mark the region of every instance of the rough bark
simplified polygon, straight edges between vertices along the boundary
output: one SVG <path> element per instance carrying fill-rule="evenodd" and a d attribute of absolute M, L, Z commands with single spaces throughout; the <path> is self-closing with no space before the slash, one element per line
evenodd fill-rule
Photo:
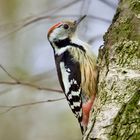
<path fill-rule="evenodd" d="M 97 139 L 102 140 L 140 140 L 140 0 L 121 0 L 118 7 L 115 15 L 113 19 L 112 23 L 104 37 L 104 47 L 99 50 L 98 62 L 99 68 L 98 94 L 97 95 L 93 107 L 88 128 L 83 138 L 85 140 L 93 140 Z"/>

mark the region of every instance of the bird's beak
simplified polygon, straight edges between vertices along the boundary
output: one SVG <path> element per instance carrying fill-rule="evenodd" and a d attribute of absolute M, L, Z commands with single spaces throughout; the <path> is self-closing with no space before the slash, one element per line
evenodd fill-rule
<path fill-rule="evenodd" d="M 87 16 L 85 15 L 81 17 L 77 20 L 75 21 L 74 21 L 76 28 L 82 20 Z"/>

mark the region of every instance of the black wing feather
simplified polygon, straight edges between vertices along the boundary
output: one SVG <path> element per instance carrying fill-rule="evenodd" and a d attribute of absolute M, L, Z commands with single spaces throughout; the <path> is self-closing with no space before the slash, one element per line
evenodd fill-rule
<path fill-rule="evenodd" d="M 78 62 L 74 61 L 72 56 L 68 50 L 63 53 L 64 54 L 59 55 L 55 55 L 56 64 L 59 80 L 61 86 L 65 94 L 71 108 L 73 113 L 74 113 L 77 118 L 78 118 L 79 122 L 81 122 L 82 118 L 82 105 L 81 90 L 82 90 L 80 86 L 81 84 L 81 79 L 80 64 Z M 61 62 L 64 63 L 65 68 L 66 70 L 69 69 L 69 74 L 68 81 L 70 82 L 66 84 L 70 84 L 69 87 L 70 87 L 67 94 L 65 91 L 65 84 L 64 82 L 66 81 L 63 81 L 62 76 L 60 64 Z M 78 104 L 79 102 L 79 106 Z M 75 81 L 77 82 L 74 82 Z"/>

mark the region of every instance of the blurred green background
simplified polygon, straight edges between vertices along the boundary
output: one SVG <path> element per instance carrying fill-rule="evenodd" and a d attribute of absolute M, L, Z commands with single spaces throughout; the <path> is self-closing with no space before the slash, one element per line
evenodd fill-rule
<path fill-rule="evenodd" d="M 91 44 L 93 50 L 97 56 L 99 46 L 103 44 L 103 35 L 111 23 L 112 18 L 115 12 L 117 6 L 118 0 L 110 1 L 112 0 L 66 0 L 41 0 L 37 1 L 33 0 L 0 0 L 0 63 L 11 75 L 24 82 L 28 82 L 42 87 L 46 87 L 54 89 L 61 89 L 57 77 L 52 49 L 49 43 L 48 43 L 46 35 L 49 28 L 54 24 L 63 19 L 76 19 L 81 15 L 88 14 L 87 18 L 81 24 L 78 31 L 80 38 Z M 54 99 L 64 97 L 62 93 L 53 92 L 44 90 L 38 90 L 28 86 L 4 84 L 2 83 L 7 81 L 14 82 L 2 69 L 0 69 L 0 136 L 0 140 L 81 140 L 81 134 L 79 125 L 71 111 L 65 99 L 60 101 L 29 106 L 20 107 L 4 113 L 3 112 L 7 108 L 3 108 L 2 105 L 14 105 L 28 103 L 50 99 Z"/>

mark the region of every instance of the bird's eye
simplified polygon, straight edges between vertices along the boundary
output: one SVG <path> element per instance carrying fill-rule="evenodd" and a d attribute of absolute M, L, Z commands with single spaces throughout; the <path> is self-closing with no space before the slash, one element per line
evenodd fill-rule
<path fill-rule="evenodd" d="M 65 24 L 63 25 L 64 29 L 68 29 L 69 27 L 69 25 Z"/>

